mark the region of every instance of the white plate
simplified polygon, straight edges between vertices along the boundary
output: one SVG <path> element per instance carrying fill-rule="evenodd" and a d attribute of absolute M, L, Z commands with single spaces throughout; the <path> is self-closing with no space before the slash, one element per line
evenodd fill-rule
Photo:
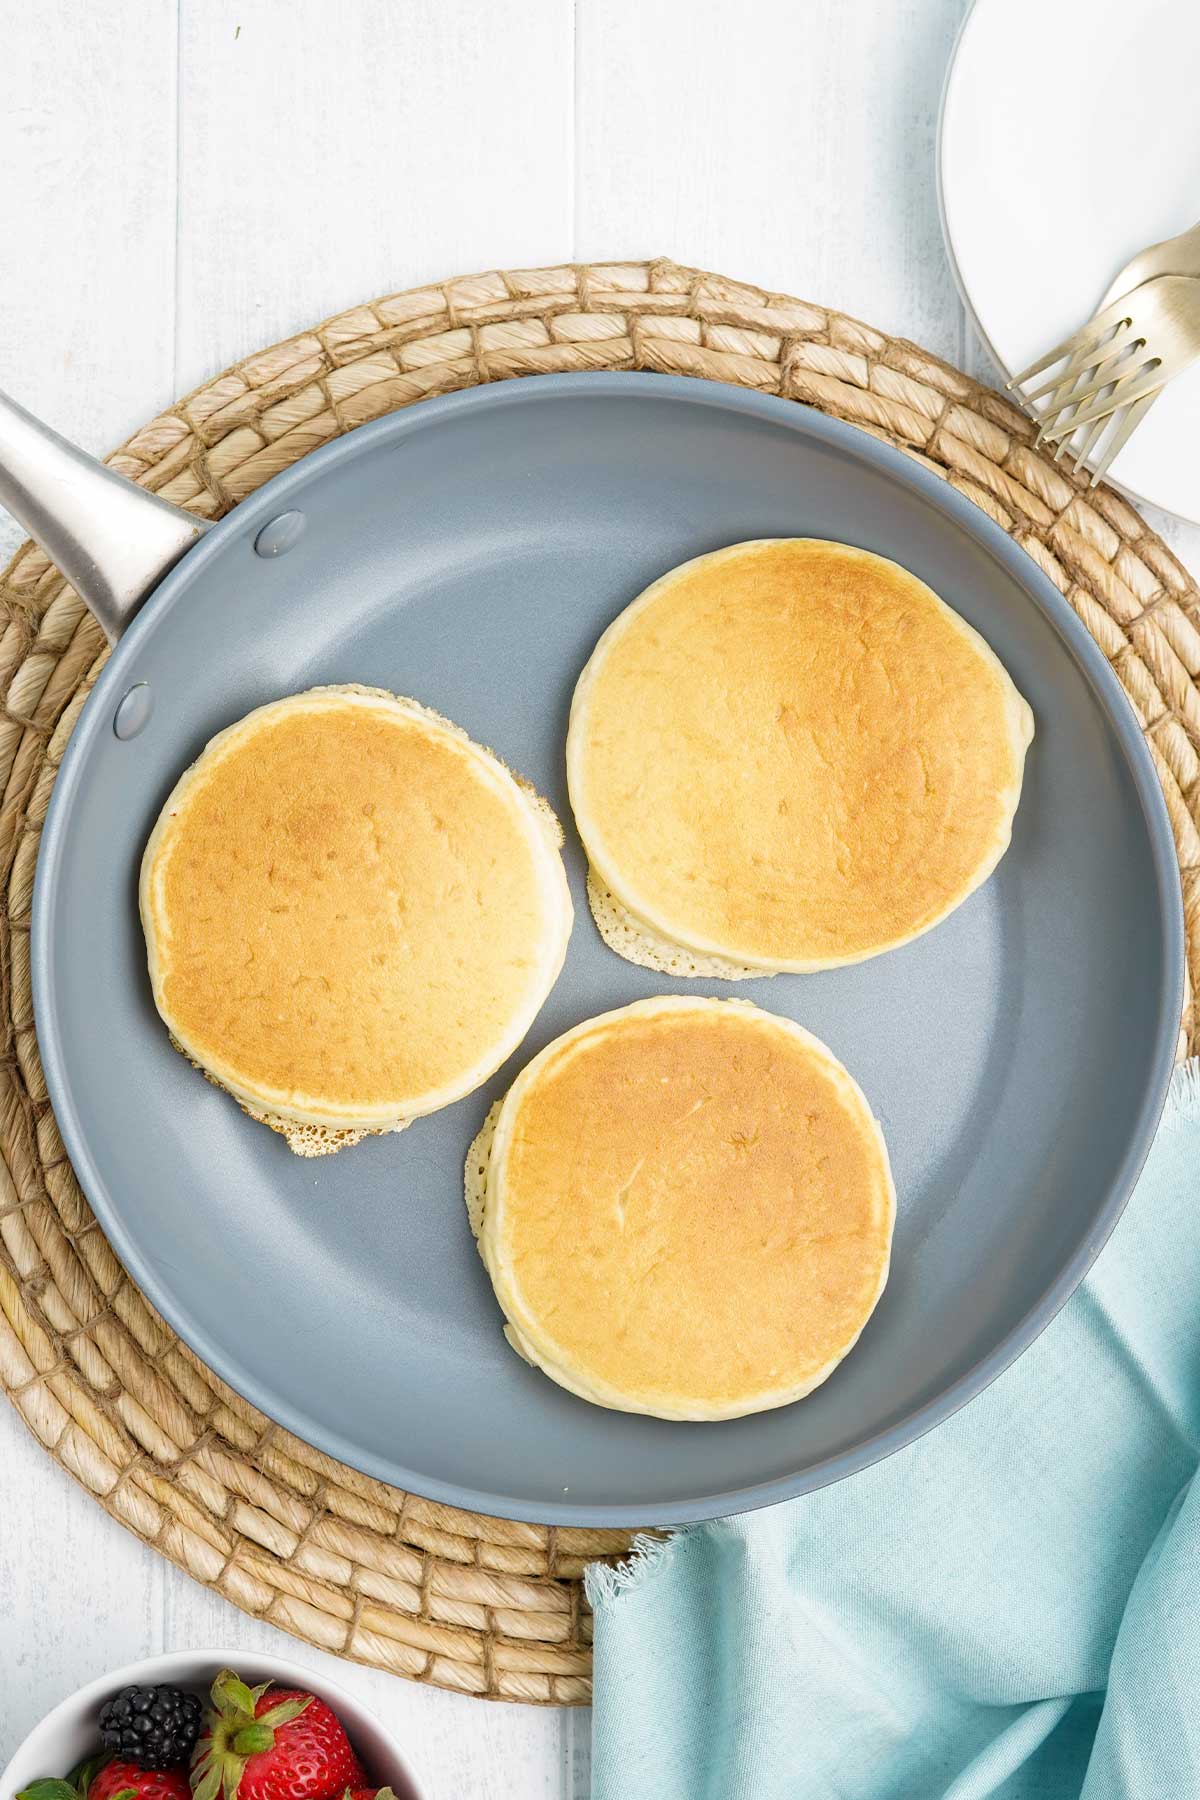
<path fill-rule="evenodd" d="M 938 159 L 942 218 L 951 265 L 976 328 L 1006 376 L 1028 365 L 1085 320 L 1114 275 L 1139 248 L 1184 230 L 1200 219 L 1200 133 L 1196 113 L 1200 74 L 1200 0 L 977 0 L 960 33 L 944 91 Z M 1200 523 L 1200 367 L 1198 363 L 1166 389 L 1108 473 L 1129 494 Z"/>

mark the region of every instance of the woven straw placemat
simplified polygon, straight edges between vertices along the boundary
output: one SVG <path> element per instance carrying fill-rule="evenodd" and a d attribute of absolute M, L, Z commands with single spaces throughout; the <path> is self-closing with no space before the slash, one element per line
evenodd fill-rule
<path fill-rule="evenodd" d="M 38 836 L 62 750 L 106 653 L 99 629 L 45 556 L 27 544 L 0 578 L 0 875 L 0 995 L 4 1037 L 0 1106 L 0 1380 L 30 1430 L 114 1517 L 193 1576 L 243 1608 L 331 1652 L 470 1694 L 543 1703 L 581 1703 L 589 1697 L 589 1624 L 579 1578 L 585 1560 L 624 1548 L 623 1534 L 494 1521 L 388 1489 L 296 1440 L 237 1397 L 178 1340 L 126 1276 L 89 1212 L 61 1146 L 38 1059 L 30 998 L 28 924 Z M 376 300 L 244 361 L 153 420 L 109 459 L 111 465 L 202 517 L 217 517 L 298 457 L 363 422 L 434 395 L 488 381 L 553 371 L 632 368 L 706 377 L 775 393 L 844 418 L 920 458 L 1010 531 L 1060 589 L 1110 658 L 1135 708 L 1163 783 L 1183 870 L 1190 980 L 1179 1050 L 1200 1048 L 1193 994 L 1200 954 L 1200 594 L 1165 546 L 1111 488 L 1093 492 L 1031 448 L 1031 424 L 1005 400 L 922 350 L 816 306 L 665 262 L 486 273 Z"/>

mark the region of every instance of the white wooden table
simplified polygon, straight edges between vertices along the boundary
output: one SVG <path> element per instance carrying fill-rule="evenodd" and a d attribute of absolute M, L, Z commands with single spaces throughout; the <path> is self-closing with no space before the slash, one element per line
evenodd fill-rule
<path fill-rule="evenodd" d="M 87 448 L 106 450 L 177 395 L 241 356 L 374 293 L 487 267 L 665 254 L 844 309 L 986 376 L 988 361 L 972 342 L 942 249 L 934 190 L 934 145 L 941 78 L 967 0 L 499 0 L 37 0 L 0 0 L 0 241 L 8 250 L 0 284 L 0 384 Z M 0 1404 L 0 1762 L 55 1699 L 105 1668 L 170 1647 L 277 1648 L 319 1665 L 327 1659 L 237 1612 L 143 1548 L 71 1483 Z M 484 1704 L 330 1660 L 330 1668 L 400 1732 L 433 1800 L 578 1800 L 587 1793 L 587 1715 Z M 1200 531 L 1153 518 L 1179 554 L 1200 566 Z"/>

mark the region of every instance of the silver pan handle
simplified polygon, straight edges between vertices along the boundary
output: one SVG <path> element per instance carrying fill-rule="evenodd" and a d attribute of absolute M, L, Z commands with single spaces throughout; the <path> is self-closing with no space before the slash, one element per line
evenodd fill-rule
<path fill-rule="evenodd" d="M 162 577 L 209 527 L 207 523 L 150 493 L 81 451 L 0 391 L 0 501 L 33 536 L 75 588 L 99 622 L 110 642 L 115 642 Z"/>

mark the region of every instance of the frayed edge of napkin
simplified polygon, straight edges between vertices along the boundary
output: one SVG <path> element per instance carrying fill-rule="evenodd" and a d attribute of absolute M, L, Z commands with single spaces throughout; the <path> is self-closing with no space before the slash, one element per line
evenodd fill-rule
<path fill-rule="evenodd" d="M 1200 1115 L 1200 1057 L 1195 1057 L 1178 1066 L 1173 1077 L 1162 1119 L 1160 1128 L 1177 1123 L 1191 1121 Z"/>
<path fill-rule="evenodd" d="M 645 1584 L 648 1580 L 670 1568 L 679 1545 L 696 1531 L 699 1527 L 680 1527 L 666 1538 L 640 1533 L 633 1538 L 628 1557 L 617 1564 L 593 1563 L 586 1568 L 584 1576 L 586 1598 L 595 1613 Z"/>

